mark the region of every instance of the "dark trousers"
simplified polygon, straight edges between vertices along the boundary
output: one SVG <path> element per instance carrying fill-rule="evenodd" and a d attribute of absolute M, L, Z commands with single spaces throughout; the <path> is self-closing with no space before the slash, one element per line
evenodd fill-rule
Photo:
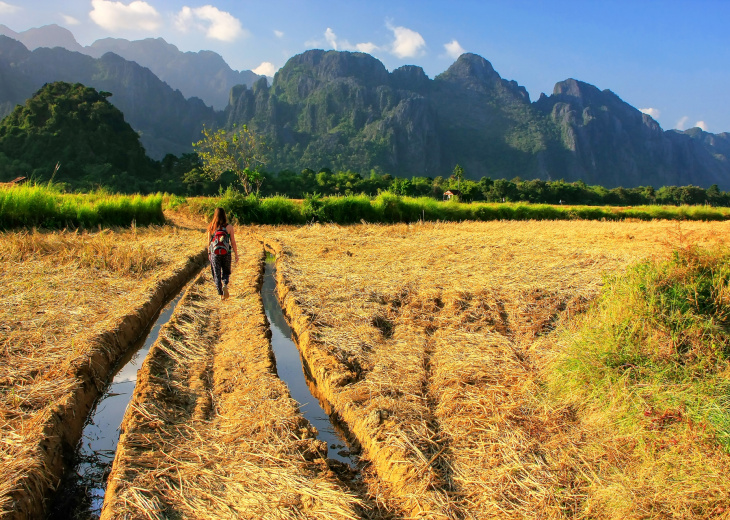
<path fill-rule="evenodd" d="M 209 257 L 211 265 L 211 272 L 219 295 L 223 295 L 223 287 L 228 285 L 231 272 L 231 254 L 221 255 L 209 254 Z"/>

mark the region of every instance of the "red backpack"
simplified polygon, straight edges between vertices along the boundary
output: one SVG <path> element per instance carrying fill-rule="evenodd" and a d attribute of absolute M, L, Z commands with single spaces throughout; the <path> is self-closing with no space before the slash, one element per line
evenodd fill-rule
<path fill-rule="evenodd" d="M 229 233 L 225 229 L 221 228 L 221 229 L 216 230 L 212 236 L 209 247 L 209 253 L 217 255 L 226 255 L 230 253 L 231 246 Z"/>

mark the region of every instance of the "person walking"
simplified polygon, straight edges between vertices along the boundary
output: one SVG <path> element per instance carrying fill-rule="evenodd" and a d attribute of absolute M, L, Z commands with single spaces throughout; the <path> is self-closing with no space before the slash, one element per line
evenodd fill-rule
<path fill-rule="evenodd" d="M 219 295 L 222 301 L 229 297 L 228 287 L 231 271 L 231 251 L 237 263 L 238 261 L 238 253 L 233 226 L 227 222 L 225 210 L 219 207 L 215 209 L 212 220 L 207 229 L 207 244 L 212 275 Z"/>

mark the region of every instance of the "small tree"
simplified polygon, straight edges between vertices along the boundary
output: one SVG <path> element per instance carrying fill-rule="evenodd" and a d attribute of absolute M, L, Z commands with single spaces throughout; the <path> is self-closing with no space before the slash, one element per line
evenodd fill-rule
<path fill-rule="evenodd" d="M 461 180 L 463 180 L 464 176 L 464 170 L 458 163 L 454 168 L 452 177 L 456 179 L 457 181 L 457 189 L 459 190 L 461 189 L 460 184 Z"/>
<path fill-rule="evenodd" d="M 202 163 L 203 171 L 212 180 L 218 180 L 223 173 L 230 171 L 235 174 L 244 191 L 248 195 L 255 191 L 257 194 L 264 179 L 258 168 L 265 163 L 265 148 L 263 140 L 245 125 L 228 132 L 222 129 L 214 131 L 204 127 L 202 131 L 204 138 L 193 145 Z"/>

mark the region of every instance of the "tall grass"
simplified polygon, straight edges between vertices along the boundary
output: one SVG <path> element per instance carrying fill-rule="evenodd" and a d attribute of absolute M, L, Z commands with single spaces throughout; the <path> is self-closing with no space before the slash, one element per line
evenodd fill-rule
<path fill-rule="evenodd" d="M 253 195 L 247 196 L 229 189 L 218 198 L 202 198 L 188 199 L 191 209 L 210 218 L 216 206 L 223 207 L 229 216 L 244 224 L 301 224 L 309 222 L 348 224 L 364 221 L 370 223 L 392 223 L 426 221 L 452 221 L 533 220 L 653 220 L 657 219 L 678 220 L 718 221 L 730 219 L 730 209 L 704 206 L 640 206 L 627 208 L 584 206 L 558 206 L 543 204 L 515 203 L 460 203 L 456 201 L 442 202 L 429 197 L 411 198 L 385 192 L 373 198 L 365 195 L 355 195 L 323 197 L 315 194 L 308 196 L 302 203 L 283 197 L 259 198 Z"/>
<path fill-rule="evenodd" d="M 36 185 L 27 185 L 0 189 L 0 229 L 7 229 L 25 227 L 62 228 L 66 227 L 89 228 L 100 226 L 128 226 L 134 223 L 141 225 L 160 224 L 164 222 L 162 207 L 162 194 L 143 196 L 113 195 L 103 191 L 86 194 L 64 194 L 51 187 Z"/>
<path fill-rule="evenodd" d="M 627 275 L 608 279 L 596 307 L 587 314 L 577 328 L 566 336 L 565 349 L 548 372 L 547 387 L 557 404 L 573 408 L 593 433 L 587 436 L 586 451 L 601 459 L 603 452 L 610 459 L 610 446 L 623 446 L 627 456 L 601 465 L 594 477 L 615 489 L 613 501 L 621 501 L 627 510 L 636 507 L 636 488 L 649 489 L 663 498 L 667 508 L 677 510 L 694 508 L 694 517 L 709 517 L 728 497 L 726 480 L 730 453 L 730 251 L 725 249 L 705 250 L 686 248 L 676 252 L 672 260 L 662 263 L 647 261 L 629 270 Z M 666 492 L 664 484 L 672 481 L 672 493 Z"/>
<path fill-rule="evenodd" d="M 585 320 L 583 326 L 570 340 L 568 349 L 557 366 L 555 385 L 560 394 L 590 401 L 591 396 L 612 396 L 618 388 L 637 394 L 650 394 L 649 398 L 631 399 L 632 403 L 623 413 L 634 416 L 633 420 L 620 421 L 624 424 L 646 423 L 645 414 L 647 407 L 655 410 L 678 409 L 683 417 L 712 426 L 717 441 L 730 454 L 730 315 L 730 250 L 707 251 L 691 247 L 676 251 L 672 260 L 666 263 L 644 262 L 631 269 L 627 275 L 608 279 L 597 307 Z"/>

